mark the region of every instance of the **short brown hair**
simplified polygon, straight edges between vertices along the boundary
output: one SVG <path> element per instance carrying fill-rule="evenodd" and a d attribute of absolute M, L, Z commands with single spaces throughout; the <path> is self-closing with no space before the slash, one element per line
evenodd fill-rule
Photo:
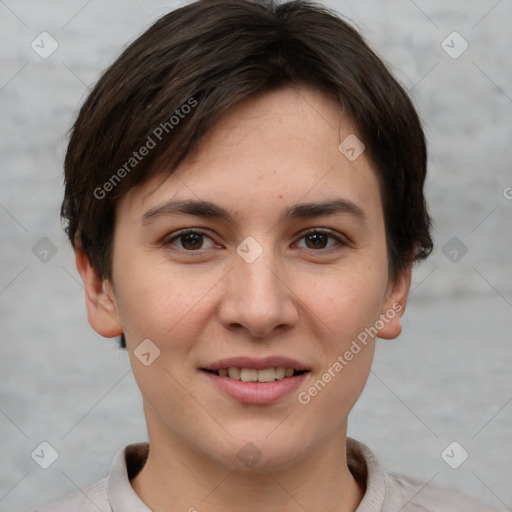
<path fill-rule="evenodd" d="M 65 195 L 61 212 L 72 244 L 81 248 L 102 277 L 112 278 L 111 259 L 117 201 L 129 190 L 159 173 L 171 173 L 229 108 L 248 97 L 290 85 L 307 85 L 327 92 L 337 97 L 366 147 L 366 155 L 378 175 L 383 200 L 390 274 L 393 278 L 414 261 L 424 258 L 431 252 L 430 221 L 423 193 L 427 159 L 425 137 L 417 114 L 407 94 L 355 29 L 337 15 L 320 5 L 301 0 L 280 3 L 243 0 L 200 0 L 166 14 L 129 46 L 99 80 L 82 107 L 73 128 L 65 159 Z"/>

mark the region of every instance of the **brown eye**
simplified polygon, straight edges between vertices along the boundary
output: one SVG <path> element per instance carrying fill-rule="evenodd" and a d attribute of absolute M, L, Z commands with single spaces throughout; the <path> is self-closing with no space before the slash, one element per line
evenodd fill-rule
<path fill-rule="evenodd" d="M 180 236 L 180 241 L 183 248 L 189 250 L 195 250 L 200 249 L 203 244 L 203 235 L 196 233 L 190 233 Z"/>
<path fill-rule="evenodd" d="M 214 244 L 210 237 L 198 231 L 188 231 L 179 233 L 170 238 L 165 244 L 174 246 L 185 251 L 197 251 L 203 249 L 211 248 Z"/>
<path fill-rule="evenodd" d="M 317 231 L 311 231 L 303 235 L 297 245 L 298 247 L 303 248 L 317 250 L 328 249 L 332 248 L 336 246 L 341 246 L 346 245 L 341 237 L 334 234 L 330 232 Z"/>
<path fill-rule="evenodd" d="M 322 249 L 326 247 L 328 242 L 329 237 L 323 233 L 314 233 L 305 236 L 306 246 L 311 249 Z"/>

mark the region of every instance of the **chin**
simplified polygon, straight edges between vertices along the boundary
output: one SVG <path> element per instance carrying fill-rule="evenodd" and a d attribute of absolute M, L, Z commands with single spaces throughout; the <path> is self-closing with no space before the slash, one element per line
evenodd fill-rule
<path fill-rule="evenodd" d="M 226 467 L 229 471 L 253 473 L 272 473 L 286 470 L 295 464 L 300 459 L 306 456 L 305 450 L 306 446 L 303 436 L 295 437 L 290 435 L 286 428 L 280 434 L 274 433 L 267 435 L 272 429 L 265 428 L 261 431 L 244 429 L 237 434 L 213 456 L 216 462 Z M 275 422 L 273 428 L 277 427 Z"/>

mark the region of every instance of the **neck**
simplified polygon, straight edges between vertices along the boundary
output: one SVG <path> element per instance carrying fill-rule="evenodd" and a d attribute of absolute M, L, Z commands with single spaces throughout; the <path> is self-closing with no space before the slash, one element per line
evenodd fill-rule
<path fill-rule="evenodd" d="M 150 449 L 148 459 L 144 467 L 131 482 L 133 488 L 145 504 L 154 512 L 169 512 L 180 510 L 192 512 L 206 510 L 213 512 L 240 510 L 247 512 L 259 512 L 263 509 L 269 512 L 296 512 L 300 510 L 320 510 L 328 512 L 354 512 L 362 499 L 365 491 L 348 470 L 346 448 L 346 425 L 320 446 L 315 446 L 310 453 L 286 469 L 275 471 L 265 468 L 241 471 L 231 469 L 170 438 L 156 429 L 148 429 L 150 436 Z"/>

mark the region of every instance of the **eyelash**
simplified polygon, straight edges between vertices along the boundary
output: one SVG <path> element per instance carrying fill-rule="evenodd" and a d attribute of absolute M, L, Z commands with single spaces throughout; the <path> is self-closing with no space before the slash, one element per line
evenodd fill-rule
<path fill-rule="evenodd" d="M 310 235 L 316 234 L 325 235 L 337 242 L 337 246 L 318 249 L 300 248 L 316 252 L 325 252 L 338 249 L 349 244 L 342 236 L 341 236 L 330 230 L 324 229 L 311 229 L 301 234 L 299 238 L 301 240 Z M 190 234 L 196 234 L 208 238 L 213 241 L 212 237 L 207 234 L 203 231 L 199 229 L 186 229 L 172 234 L 165 238 L 163 244 L 165 246 L 172 246 L 174 241 L 180 239 L 180 238 Z M 178 247 L 176 247 L 177 250 L 191 254 L 196 253 L 201 253 L 199 252 L 205 249 L 189 250 Z"/>

